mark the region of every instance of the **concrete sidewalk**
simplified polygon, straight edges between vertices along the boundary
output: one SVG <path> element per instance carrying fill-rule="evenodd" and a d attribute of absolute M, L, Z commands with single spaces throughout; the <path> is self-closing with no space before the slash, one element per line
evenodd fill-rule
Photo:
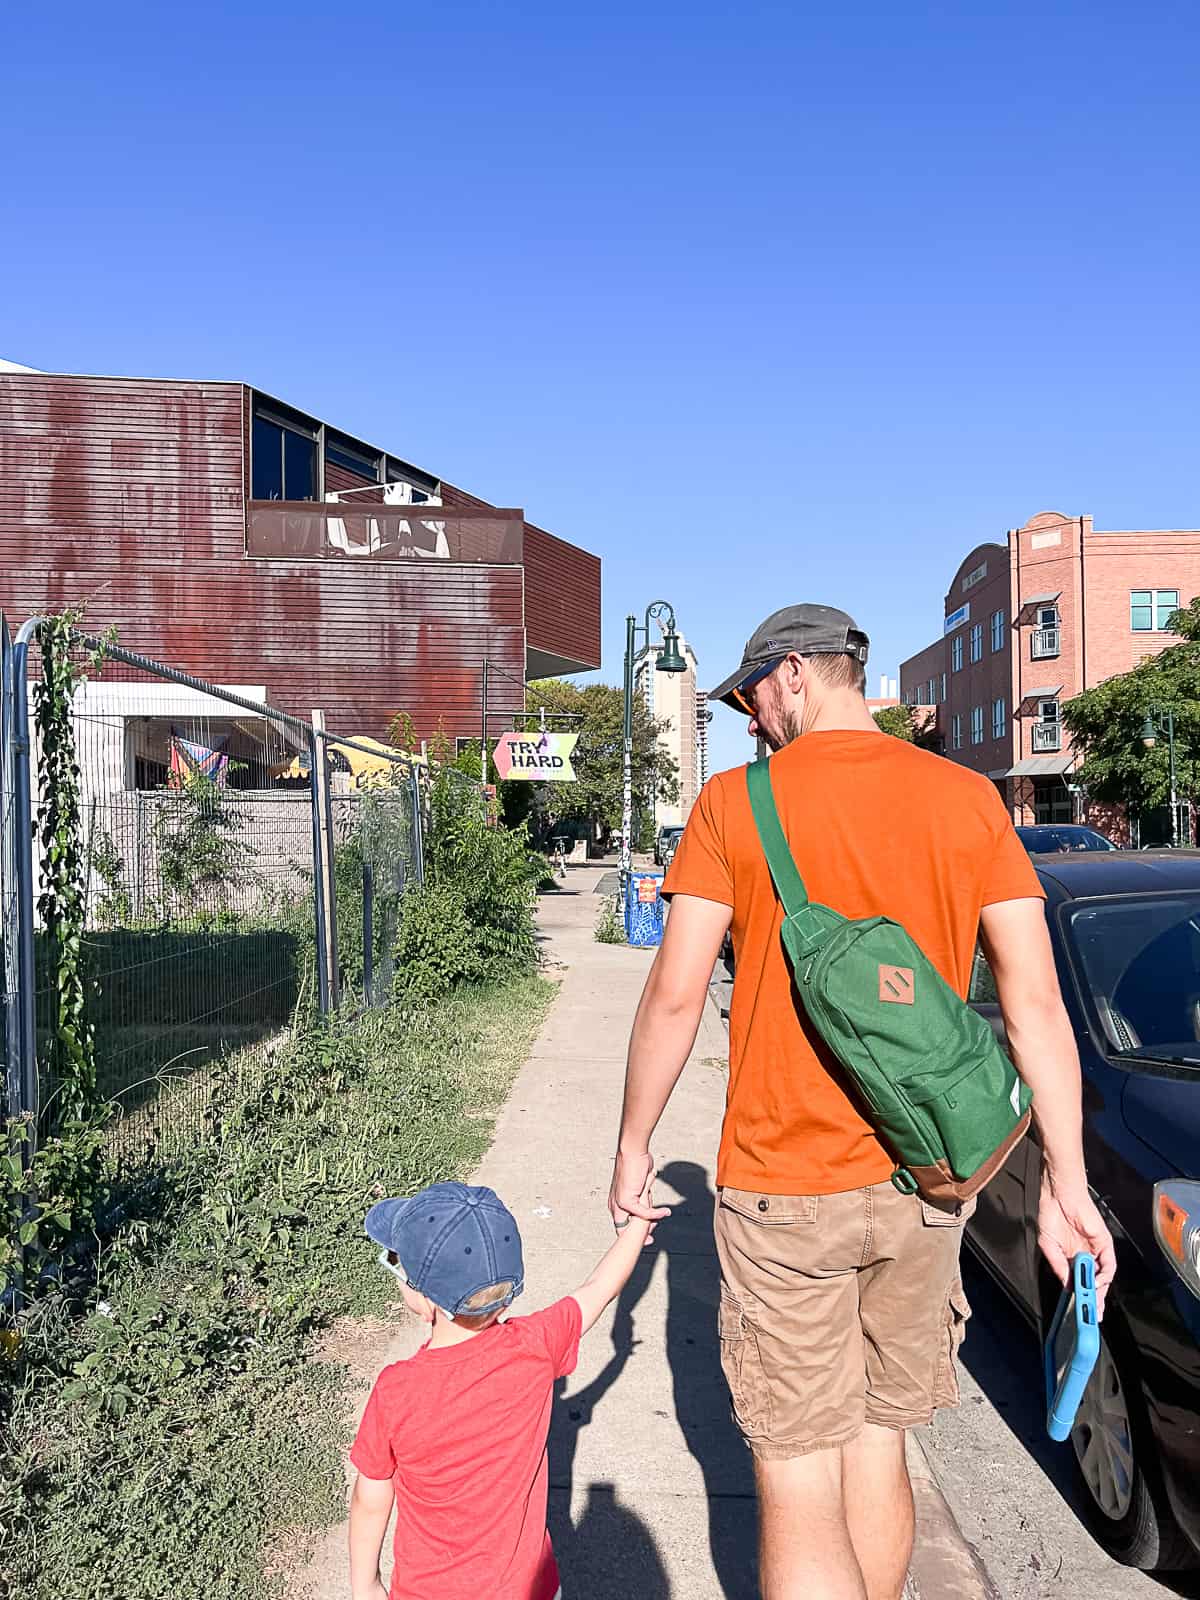
<path fill-rule="evenodd" d="M 568 1600 L 624 1594 L 646 1600 L 756 1600 L 754 1495 L 750 1460 L 730 1418 L 717 1341 L 718 1269 L 712 1242 L 713 1167 L 725 1091 L 726 1035 L 718 1010 L 708 1006 L 693 1053 L 654 1142 L 661 1173 L 657 1193 L 676 1207 L 617 1303 L 583 1342 L 578 1370 L 562 1388 L 550 1438 L 551 1526 Z M 538 919 L 546 956 L 566 966 L 561 993 L 497 1123 L 495 1139 L 475 1178 L 495 1188 L 515 1213 L 526 1245 L 527 1290 L 517 1310 L 536 1309 L 575 1288 L 613 1239 L 606 1207 L 629 1030 L 653 952 L 595 943 L 601 869 L 572 868 L 560 892 L 542 900 Z M 911 1588 L 928 1600 L 971 1600 L 991 1594 L 919 1455 L 913 1460 L 921 1543 Z M 290 1591 L 323 1600 L 345 1595 L 343 1529 L 324 1540 L 314 1564 Z M 402 1326 L 373 1352 L 377 1366 L 411 1353 L 421 1338 L 416 1326 Z"/>

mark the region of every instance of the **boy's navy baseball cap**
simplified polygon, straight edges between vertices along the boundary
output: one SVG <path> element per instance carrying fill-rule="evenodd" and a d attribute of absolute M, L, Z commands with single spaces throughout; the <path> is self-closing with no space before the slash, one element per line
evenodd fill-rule
<path fill-rule="evenodd" d="M 365 1220 L 367 1236 L 398 1257 L 410 1286 L 451 1316 L 466 1312 L 472 1296 L 497 1284 L 511 1281 L 513 1288 L 489 1304 L 469 1307 L 469 1315 L 484 1315 L 504 1309 L 522 1292 L 524 1272 L 521 1237 L 514 1217 L 490 1188 L 448 1182 L 432 1185 L 411 1198 L 384 1199 L 372 1207 Z"/>

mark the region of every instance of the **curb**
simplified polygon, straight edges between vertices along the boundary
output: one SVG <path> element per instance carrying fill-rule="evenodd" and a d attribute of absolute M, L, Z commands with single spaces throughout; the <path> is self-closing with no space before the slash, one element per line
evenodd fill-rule
<path fill-rule="evenodd" d="M 921 1441 L 912 1429 L 907 1434 L 909 1472 L 913 1490 L 917 1529 L 906 1596 L 916 1600 L 1003 1600 L 974 1547 L 965 1537 L 939 1485 Z"/>

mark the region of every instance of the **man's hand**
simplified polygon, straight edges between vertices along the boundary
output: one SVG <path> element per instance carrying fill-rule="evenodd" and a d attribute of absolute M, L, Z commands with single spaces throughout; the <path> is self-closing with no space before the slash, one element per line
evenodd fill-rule
<path fill-rule="evenodd" d="M 615 1161 L 613 1178 L 609 1198 L 609 1210 L 615 1227 L 619 1230 L 627 1226 L 631 1215 L 652 1223 L 649 1237 L 653 1236 L 653 1224 L 671 1215 L 670 1207 L 655 1207 L 652 1202 L 652 1185 L 655 1174 L 653 1159 L 649 1151 L 629 1153 L 618 1150 Z"/>
<path fill-rule="evenodd" d="M 1107 1291 L 1115 1275 L 1115 1250 L 1111 1234 L 1085 1185 L 1057 1186 L 1049 1171 L 1043 1170 L 1038 1219 L 1038 1241 L 1046 1260 L 1060 1282 L 1064 1284 L 1068 1281 L 1072 1257 L 1085 1250 L 1096 1259 L 1097 1313 L 1102 1316 Z"/>

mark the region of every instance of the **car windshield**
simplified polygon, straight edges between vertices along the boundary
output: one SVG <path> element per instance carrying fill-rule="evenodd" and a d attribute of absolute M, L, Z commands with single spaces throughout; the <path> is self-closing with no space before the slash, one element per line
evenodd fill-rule
<path fill-rule="evenodd" d="M 1094 830 L 1073 826 L 1054 827 L 1041 825 L 1017 830 L 1023 844 L 1033 853 L 1052 853 L 1082 851 L 1111 851 L 1116 848 L 1112 843 Z"/>
<path fill-rule="evenodd" d="M 1094 1009 L 1094 1016 L 1114 1055 L 1137 1056 L 1200 1066 L 1200 894 L 1180 892 L 1075 903 L 1064 912 L 1068 954 Z"/>

